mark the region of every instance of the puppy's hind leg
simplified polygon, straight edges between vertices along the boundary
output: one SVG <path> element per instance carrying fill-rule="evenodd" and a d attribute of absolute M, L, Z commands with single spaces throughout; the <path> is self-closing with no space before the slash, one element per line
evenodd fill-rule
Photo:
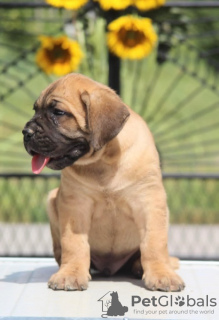
<path fill-rule="evenodd" d="M 58 187 L 50 192 L 48 196 L 47 209 L 48 217 L 49 215 L 51 233 L 53 242 L 53 248 L 54 256 L 59 266 L 61 265 L 61 251 L 60 234 L 58 220 L 58 215 L 56 207 L 56 198 L 58 191 Z"/>
<path fill-rule="evenodd" d="M 141 264 L 141 260 L 140 257 L 136 259 L 132 262 L 131 271 L 134 277 L 139 279 L 142 278 L 143 274 L 143 269 Z M 179 267 L 179 259 L 175 257 L 169 257 L 169 263 L 172 269 L 178 269 Z"/>
<path fill-rule="evenodd" d="M 143 275 L 143 269 L 141 264 L 141 260 L 140 257 L 136 259 L 133 263 L 131 269 L 131 271 L 135 278 L 141 279 Z"/>

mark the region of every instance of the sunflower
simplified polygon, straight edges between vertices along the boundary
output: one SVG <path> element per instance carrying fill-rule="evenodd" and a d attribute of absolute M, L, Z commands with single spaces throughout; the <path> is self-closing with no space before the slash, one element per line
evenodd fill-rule
<path fill-rule="evenodd" d="M 81 60 L 83 55 L 79 45 L 76 41 L 70 39 L 65 36 L 61 36 L 56 38 L 48 36 L 40 36 L 39 39 L 41 42 L 41 46 L 38 51 L 36 57 L 36 61 L 38 65 L 42 70 L 48 74 L 54 74 L 59 76 L 64 75 L 75 70 L 78 66 Z"/>
<path fill-rule="evenodd" d="M 60 7 L 71 10 L 76 10 L 80 8 L 89 1 L 87 0 L 46 0 L 47 3 L 51 5 L 56 7 Z"/>
<path fill-rule="evenodd" d="M 140 10 L 144 11 L 157 8 L 158 7 L 162 6 L 165 2 L 165 0 L 93 0 L 99 2 L 100 5 L 103 10 L 108 10 L 112 9 L 117 10 L 121 10 L 126 8 L 130 6 L 135 6 Z"/>
<path fill-rule="evenodd" d="M 103 10 L 108 10 L 112 9 L 117 10 L 121 10 L 126 8 L 130 6 L 131 5 L 133 0 L 93 0 L 99 2 L 100 5 Z"/>
<path fill-rule="evenodd" d="M 138 18 L 131 16 L 123 16 L 111 22 L 108 26 L 109 31 L 107 35 L 107 41 L 110 51 L 119 57 L 123 58 L 134 59 L 140 59 L 149 55 L 155 45 L 157 40 L 157 36 L 152 26 L 151 20 L 147 18 Z"/>
<path fill-rule="evenodd" d="M 161 6 L 165 3 L 165 0 L 133 0 L 132 4 L 136 6 L 139 10 L 144 11 L 153 9 L 157 8 Z"/>

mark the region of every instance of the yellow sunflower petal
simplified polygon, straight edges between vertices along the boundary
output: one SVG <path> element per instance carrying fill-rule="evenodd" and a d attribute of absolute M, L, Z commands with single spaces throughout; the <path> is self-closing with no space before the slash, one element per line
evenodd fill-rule
<path fill-rule="evenodd" d="M 80 8 L 85 5 L 88 1 L 89 0 L 45 0 L 47 3 L 51 5 L 56 7 L 60 7 L 71 10 L 76 10 Z"/>
<path fill-rule="evenodd" d="M 102 9 L 107 11 L 108 10 L 112 9 L 116 10 L 120 10 L 124 9 L 128 7 L 132 4 L 132 0 L 93 0 L 99 2 L 100 5 Z"/>
<path fill-rule="evenodd" d="M 161 6 L 165 3 L 165 0 L 133 0 L 132 4 L 136 6 L 139 10 L 145 11 L 157 8 Z"/>

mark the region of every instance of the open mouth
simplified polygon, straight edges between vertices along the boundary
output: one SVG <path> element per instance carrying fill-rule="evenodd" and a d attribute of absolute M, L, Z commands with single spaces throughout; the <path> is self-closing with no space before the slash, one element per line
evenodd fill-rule
<path fill-rule="evenodd" d="M 50 160 L 50 157 L 46 157 L 40 154 L 36 154 L 36 152 L 33 156 L 32 161 L 32 172 L 35 174 L 39 174 L 47 164 Z"/>
<path fill-rule="evenodd" d="M 58 158 L 47 157 L 41 154 L 35 153 L 36 152 L 31 152 L 32 158 L 32 171 L 34 174 L 38 174 L 41 173 L 44 168 L 49 162 L 53 162 L 62 160 L 64 157 L 65 156 L 56 157 Z"/>
<path fill-rule="evenodd" d="M 32 157 L 32 171 L 35 175 L 41 173 L 45 166 L 53 170 L 61 170 L 71 165 L 81 157 L 89 151 L 89 143 L 82 141 L 78 141 L 73 145 L 67 146 L 61 150 L 59 149 L 55 150 L 55 148 L 51 148 L 47 147 L 41 148 L 43 153 L 41 153 L 30 146 L 26 146 L 27 151 Z M 44 152 L 45 149 L 45 154 Z"/>

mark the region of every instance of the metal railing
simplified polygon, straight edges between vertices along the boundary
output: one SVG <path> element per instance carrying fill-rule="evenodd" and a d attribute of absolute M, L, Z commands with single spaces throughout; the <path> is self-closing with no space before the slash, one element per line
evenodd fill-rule
<path fill-rule="evenodd" d="M 218 213 L 219 203 L 218 192 L 219 194 L 219 176 L 215 176 L 209 177 L 205 175 L 201 176 L 191 175 L 164 175 L 164 184 L 168 198 L 168 203 L 170 210 L 170 226 L 169 243 L 170 253 L 184 259 L 208 259 L 215 260 L 219 258 L 219 239 L 218 235 L 219 229 L 219 217 Z M 46 211 L 46 201 L 48 192 L 59 185 L 59 175 L 55 174 L 43 174 L 39 176 L 34 176 L 30 174 L 0 174 L 0 186 L 1 190 L 0 197 L 1 208 L 0 217 L 0 256 L 52 256 L 52 250 L 51 238 Z"/>

